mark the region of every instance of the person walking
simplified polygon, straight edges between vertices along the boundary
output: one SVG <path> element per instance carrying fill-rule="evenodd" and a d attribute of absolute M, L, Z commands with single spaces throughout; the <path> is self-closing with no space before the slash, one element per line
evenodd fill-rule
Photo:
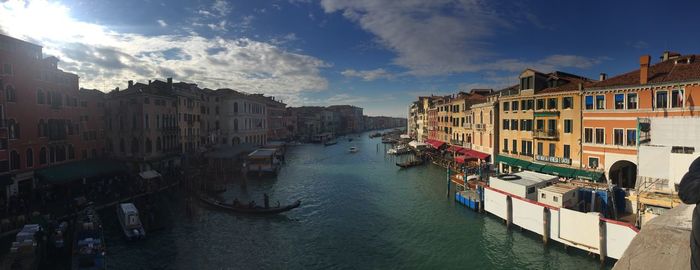
<path fill-rule="evenodd" d="M 698 206 L 700 203 L 700 158 L 697 158 L 691 165 L 688 172 L 683 177 L 679 186 L 679 196 L 682 201 L 687 204 L 697 204 L 693 212 L 692 223 L 692 229 L 690 237 L 691 257 L 691 270 L 700 270 L 700 210 Z"/>

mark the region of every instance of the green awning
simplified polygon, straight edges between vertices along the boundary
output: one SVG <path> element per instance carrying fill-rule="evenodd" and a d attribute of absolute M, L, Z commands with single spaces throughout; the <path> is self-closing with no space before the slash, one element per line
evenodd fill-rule
<path fill-rule="evenodd" d="M 548 174 L 557 175 L 562 177 L 573 178 L 575 177 L 576 169 L 569 168 L 565 167 L 561 167 L 552 165 L 547 165 L 542 168 L 541 172 Z"/>
<path fill-rule="evenodd" d="M 126 172 L 127 168 L 125 164 L 121 162 L 112 160 L 82 160 L 73 162 L 61 164 L 37 170 L 35 173 L 39 180 L 49 184 L 59 185 L 68 183 L 81 179 Z"/>
<path fill-rule="evenodd" d="M 597 182 L 602 178 L 603 174 L 602 172 L 593 171 L 581 170 L 577 170 L 575 177 L 589 180 Z"/>
<path fill-rule="evenodd" d="M 527 161 L 522 160 L 515 158 L 499 155 L 496 158 L 496 162 L 499 162 L 507 164 L 511 166 L 519 167 L 523 168 L 527 168 L 531 163 Z"/>
<path fill-rule="evenodd" d="M 531 171 L 540 172 L 545 165 L 543 164 L 534 163 L 530 163 L 527 169 Z"/>

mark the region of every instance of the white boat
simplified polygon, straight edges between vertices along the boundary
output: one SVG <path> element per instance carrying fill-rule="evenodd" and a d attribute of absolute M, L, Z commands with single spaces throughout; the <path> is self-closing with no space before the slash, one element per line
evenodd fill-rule
<path fill-rule="evenodd" d="M 350 147 L 349 150 L 350 153 L 354 153 L 358 152 L 358 148 L 356 147 Z"/>
<path fill-rule="evenodd" d="M 117 210 L 117 214 L 119 221 L 124 233 L 128 240 L 145 239 L 146 233 L 143 227 L 139 217 L 139 213 L 137 209 L 133 203 L 123 203 L 118 205 Z"/>

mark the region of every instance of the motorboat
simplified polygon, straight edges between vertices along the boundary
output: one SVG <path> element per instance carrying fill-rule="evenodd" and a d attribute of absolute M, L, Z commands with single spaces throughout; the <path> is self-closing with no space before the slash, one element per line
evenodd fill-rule
<path fill-rule="evenodd" d="M 87 270 L 106 269 L 106 249 L 102 225 L 96 210 L 90 206 L 79 213 L 76 218 L 75 222 L 74 241 L 72 247 L 72 258 L 71 269 L 76 270 L 83 269 Z"/>
<path fill-rule="evenodd" d="M 405 145 L 398 145 L 392 148 L 387 151 L 387 154 L 392 155 L 399 155 L 406 154 L 411 152 L 411 149 Z"/>
<path fill-rule="evenodd" d="M 117 214 L 120 224 L 125 235 L 128 240 L 132 240 L 145 239 L 146 235 L 145 229 L 143 227 L 139 217 L 139 213 L 137 209 L 133 203 L 122 203 L 117 206 Z"/>
<path fill-rule="evenodd" d="M 358 152 L 358 148 L 356 147 L 350 147 L 349 150 L 350 153 L 356 153 Z"/>

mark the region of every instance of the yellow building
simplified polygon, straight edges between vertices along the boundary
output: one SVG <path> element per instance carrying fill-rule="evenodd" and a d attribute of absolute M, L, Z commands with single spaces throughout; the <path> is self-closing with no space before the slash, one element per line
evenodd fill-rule
<path fill-rule="evenodd" d="M 581 89 L 592 82 L 589 79 L 579 76 L 558 71 L 546 74 L 527 68 L 520 76 L 520 83 L 517 87 L 505 90 L 501 92 L 499 113 L 501 117 L 500 138 L 500 155 L 496 158 L 501 170 L 505 172 L 528 170 L 557 175 L 567 178 L 591 178 L 590 172 L 581 170 Z"/>
<path fill-rule="evenodd" d="M 498 97 L 500 96 L 495 93 L 491 93 L 485 97 L 488 101 L 476 104 L 471 106 L 471 113 L 473 116 L 473 139 L 471 145 L 471 149 L 488 155 L 491 157 L 486 161 L 491 161 L 498 153 L 499 146 L 498 133 Z"/>

